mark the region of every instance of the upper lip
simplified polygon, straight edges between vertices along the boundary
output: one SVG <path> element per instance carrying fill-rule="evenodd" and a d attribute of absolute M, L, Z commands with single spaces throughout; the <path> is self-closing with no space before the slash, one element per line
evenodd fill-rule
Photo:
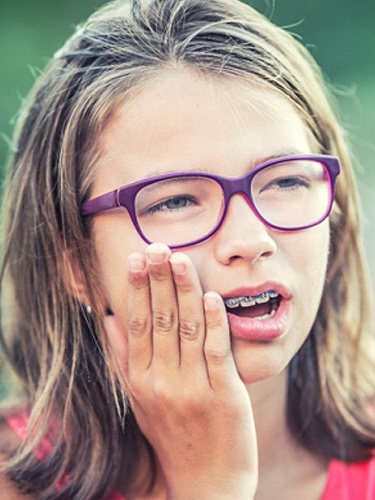
<path fill-rule="evenodd" d="M 260 295 L 265 292 L 273 291 L 277 293 L 284 299 L 291 299 L 292 295 L 289 289 L 280 283 L 268 281 L 269 282 L 264 282 L 255 286 L 244 287 L 240 287 L 221 294 L 224 301 L 232 298 L 247 297 L 251 296 L 254 297 Z"/>

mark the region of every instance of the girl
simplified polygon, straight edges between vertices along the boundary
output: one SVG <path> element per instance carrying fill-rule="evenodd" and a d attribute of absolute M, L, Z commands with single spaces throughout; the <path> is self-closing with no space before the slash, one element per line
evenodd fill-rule
<path fill-rule="evenodd" d="M 19 124 L 5 193 L 3 269 L 3 351 L 12 374 L 7 377 L 12 400 L 3 403 L 1 430 L 3 498 L 149 499 L 375 499 L 375 428 L 373 416 L 374 376 L 366 272 L 360 244 L 357 197 L 348 151 L 318 70 L 305 49 L 288 34 L 238 0 L 137 0 L 111 3 L 89 19 L 56 55 L 35 86 Z"/>

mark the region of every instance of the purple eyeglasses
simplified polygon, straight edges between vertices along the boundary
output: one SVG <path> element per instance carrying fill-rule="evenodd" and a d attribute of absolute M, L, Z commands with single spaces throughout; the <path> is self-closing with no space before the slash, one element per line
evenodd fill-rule
<path fill-rule="evenodd" d="M 327 218 L 332 208 L 336 179 L 340 171 L 339 158 L 325 155 L 303 155 L 277 158 L 258 165 L 245 175 L 237 178 L 229 178 L 208 173 L 194 172 L 182 172 L 160 175 L 129 184 L 85 202 L 81 208 L 81 214 L 85 217 L 118 207 L 125 207 L 136 230 L 145 242 L 163 242 L 173 249 L 194 245 L 211 237 L 218 229 L 224 220 L 231 197 L 239 193 L 245 198 L 255 215 L 268 227 L 282 231 L 294 231 L 309 228 L 318 224 Z"/>

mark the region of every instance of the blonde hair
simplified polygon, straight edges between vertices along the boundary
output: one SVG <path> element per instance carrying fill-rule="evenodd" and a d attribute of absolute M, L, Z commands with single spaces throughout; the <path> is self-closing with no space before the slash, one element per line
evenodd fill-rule
<path fill-rule="evenodd" d="M 369 308 L 366 274 L 359 233 L 358 201 L 350 159 L 343 133 L 334 115 L 318 68 L 304 47 L 285 31 L 275 26 L 250 7 L 235 0 L 133 0 L 112 2 L 93 15 L 55 56 L 35 85 L 20 120 L 5 193 L 4 212 L 6 218 L 2 280 L 5 293 L 12 297 L 9 324 L 3 328 L 2 339 L 4 353 L 21 383 L 23 397 L 30 416 L 29 438 L 8 461 L 8 474 L 23 491 L 38 493 L 38 498 L 102 498 L 117 485 L 120 472 L 131 485 L 138 462 L 140 446 L 145 442 L 129 409 L 112 363 L 103 326 L 103 317 L 90 222 L 80 217 L 80 206 L 89 195 L 99 136 L 119 104 L 138 86 L 170 65 L 193 68 L 199 74 L 220 78 L 235 78 L 268 88 L 283 95 L 299 112 L 315 139 L 320 153 L 339 155 L 342 167 L 331 224 L 331 246 L 329 267 L 320 309 L 309 337 L 290 365 L 288 408 L 290 426 L 302 444 L 320 456 L 351 461 L 366 458 L 375 443 L 375 430 L 365 405 L 373 398 L 374 379 L 370 348 Z M 52 419 L 62 423 L 60 432 L 54 433 L 54 448 L 46 461 L 38 462 L 31 453 L 50 428 Z M 71 279 L 78 271 L 94 313 L 89 318 L 73 292 Z M 54 485 L 67 474 L 70 478 L 59 491 Z"/>

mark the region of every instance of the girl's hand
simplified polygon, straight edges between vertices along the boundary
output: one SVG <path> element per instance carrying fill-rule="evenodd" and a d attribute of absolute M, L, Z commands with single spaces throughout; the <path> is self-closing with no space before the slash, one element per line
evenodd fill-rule
<path fill-rule="evenodd" d="M 124 378 L 130 403 L 140 428 L 151 444 L 166 476 L 169 499 L 253 499 L 257 483 L 257 461 L 256 438 L 250 401 L 245 387 L 238 375 L 232 355 L 226 313 L 221 297 L 213 291 L 203 296 L 196 270 L 187 256 L 181 253 L 172 254 L 166 245 L 153 244 L 148 247 L 146 255 L 134 254 L 128 258 L 128 319 L 127 334 L 120 340 L 118 331 L 108 331 L 115 352 L 124 370 Z"/>

